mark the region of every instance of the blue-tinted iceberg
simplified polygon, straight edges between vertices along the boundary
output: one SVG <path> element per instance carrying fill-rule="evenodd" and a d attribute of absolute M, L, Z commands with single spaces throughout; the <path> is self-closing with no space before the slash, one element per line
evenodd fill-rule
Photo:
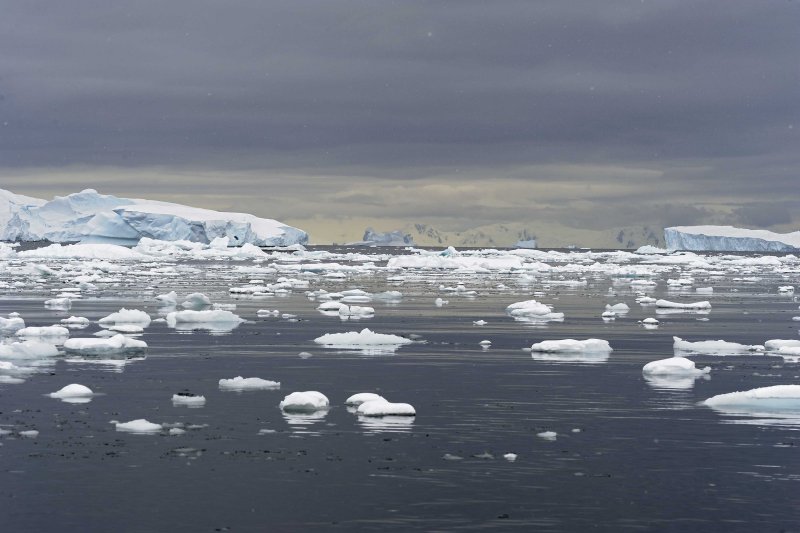
<path fill-rule="evenodd" d="M 46 201 L 14 194 L 0 188 L 0 240 L 21 241 L 49 240 L 55 242 L 72 242 L 134 245 L 142 238 L 170 241 L 183 240 L 208 244 L 219 238 L 227 238 L 228 245 L 241 246 L 247 243 L 259 246 L 285 246 L 307 243 L 308 236 L 306 232 L 270 219 L 266 219 L 243 213 L 222 212 L 165 202 L 123 198 L 101 194 L 91 189 Z"/>
<path fill-rule="evenodd" d="M 668 250 L 715 251 L 785 252 L 793 252 L 800 251 L 800 231 L 782 234 L 764 230 L 754 230 L 737 228 L 730 226 L 679 226 L 665 228 L 665 239 Z"/>

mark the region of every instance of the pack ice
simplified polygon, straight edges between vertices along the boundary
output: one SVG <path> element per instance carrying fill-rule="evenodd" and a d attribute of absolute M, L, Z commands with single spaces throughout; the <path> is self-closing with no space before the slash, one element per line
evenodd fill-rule
<path fill-rule="evenodd" d="M 222 212 L 192 207 L 174 203 L 124 198 L 100 194 L 92 188 L 48 201 L 19 195 L 0 189 L 0 240 L 71 242 L 135 245 L 143 237 L 166 241 L 184 240 L 208 244 L 218 238 L 227 238 L 229 245 L 240 246 L 248 243 L 258 246 L 286 246 L 307 243 L 308 237 L 306 232 L 271 219 L 266 219 L 243 213 Z"/>

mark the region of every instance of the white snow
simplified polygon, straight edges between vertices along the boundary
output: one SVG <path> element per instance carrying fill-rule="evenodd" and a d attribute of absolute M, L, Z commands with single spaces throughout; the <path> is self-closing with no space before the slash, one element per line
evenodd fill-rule
<path fill-rule="evenodd" d="M 151 423 L 145 419 L 137 419 L 125 423 L 115 422 L 116 431 L 121 431 L 133 433 L 139 433 L 144 434 L 160 432 L 164 427 L 160 424 Z"/>
<path fill-rule="evenodd" d="M 220 379 L 218 384 L 221 390 L 234 390 L 238 391 L 253 390 L 272 390 L 280 388 L 280 382 L 270 381 L 256 377 L 244 378 L 241 375 L 230 379 Z"/>
<path fill-rule="evenodd" d="M 681 357 L 672 357 L 664 359 L 653 361 L 644 365 L 642 371 L 644 374 L 657 375 L 694 376 L 710 373 L 710 367 L 705 367 L 701 369 L 696 368 L 695 363 L 687 358 Z"/>
<path fill-rule="evenodd" d="M 282 410 L 290 412 L 312 412 L 322 410 L 326 410 L 329 406 L 329 399 L 323 394 L 316 391 L 307 391 L 303 392 L 294 392 L 288 395 L 280 402 L 279 406 Z"/>

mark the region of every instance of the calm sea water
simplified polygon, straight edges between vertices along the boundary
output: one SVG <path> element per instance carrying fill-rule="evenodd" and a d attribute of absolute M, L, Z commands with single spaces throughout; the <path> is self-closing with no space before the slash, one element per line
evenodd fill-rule
<path fill-rule="evenodd" d="M 798 339 L 797 301 L 775 291 L 786 279 L 762 268 L 756 281 L 735 280 L 730 276 L 696 280 L 696 286 L 714 285 L 713 297 L 667 291 L 662 278 L 652 296 L 686 300 L 711 299 L 711 314 L 656 315 L 653 308 L 636 305 L 631 287 L 600 274 L 584 286 L 570 287 L 539 282 L 519 285 L 510 274 L 455 275 L 447 272 L 422 272 L 401 283 L 387 281 L 388 272 L 311 279 L 311 289 L 400 290 L 405 297 L 398 303 L 372 302 L 375 318 L 346 321 L 321 315 L 303 290 L 268 299 L 232 298 L 226 289 L 255 277 L 272 281 L 286 272 L 266 277 L 234 270 L 251 263 L 177 263 L 192 274 L 147 277 L 125 271 L 118 282 L 80 300 L 66 313 L 42 307 L 57 282 L 51 280 L 33 288 L 4 289 L 0 315 L 19 311 L 29 325 L 47 325 L 72 314 L 97 319 L 123 307 L 143 309 L 155 317 L 160 311 L 150 295 L 176 288 L 181 295 L 197 290 L 208 294 L 214 302 L 236 303 L 236 313 L 249 321 L 226 333 L 180 332 L 156 322 L 146 329 L 147 356 L 118 366 L 56 360 L 21 384 L 0 384 L 0 427 L 12 432 L 0 438 L 0 531 L 72 532 L 389 530 L 650 531 L 800 531 L 800 420 L 791 416 L 723 415 L 697 403 L 716 394 L 778 384 L 800 383 L 800 365 L 762 355 L 693 357 L 699 366 L 711 366 L 711 377 L 686 383 L 646 381 L 640 370 L 646 362 L 672 356 L 673 334 L 691 340 L 722 339 L 754 345 L 775 338 Z M 312 343 L 319 335 L 366 328 L 382 333 L 415 334 L 421 341 L 388 355 L 326 349 Z M 606 338 L 615 351 L 605 360 L 543 360 L 522 349 L 543 339 Z M 392 400 L 414 404 L 418 414 L 412 418 L 363 420 L 348 411 L 342 402 L 355 392 L 377 392 Z M 535 297 L 567 315 L 563 322 L 538 325 L 516 322 L 503 313 L 507 304 Z M 277 406 L 286 393 L 315 389 L 329 396 L 333 408 L 315 416 L 286 416 Z M 110 421 L 139 419 L 184 425 L 185 435 L 135 435 L 116 431 Z M 218 390 L 217 380 L 240 375 L 281 381 L 281 390 L 236 393 Z M 70 383 L 81 383 L 100 393 L 87 404 L 68 404 L 44 396 Z M 171 395 L 186 390 L 206 396 L 204 408 L 173 407 Z M 628 315 L 607 323 L 599 318 L 605 304 L 623 301 L 632 306 Z M 479 293 L 473 298 L 440 292 L 438 286 L 461 283 Z M 256 317 L 256 309 L 278 309 L 298 318 Z M 662 320 L 659 329 L 645 330 L 638 321 L 652 315 Z M 37 438 L 18 437 L 19 430 L 38 429 Z M 100 328 L 95 324 L 71 336 L 89 336 Z M 536 436 L 546 430 L 558 433 L 554 440 Z M 437 295 L 450 301 L 443 307 L 433 306 Z M 478 345 L 484 338 L 493 342 L 487 350 Z M 502 455 L 516 453 L 513 463 Z"/>

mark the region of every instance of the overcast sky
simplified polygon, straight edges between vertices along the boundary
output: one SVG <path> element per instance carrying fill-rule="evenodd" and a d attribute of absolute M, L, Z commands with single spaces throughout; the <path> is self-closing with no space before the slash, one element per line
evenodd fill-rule
<path fill-rule="evenodd" d="M 0 187 L 45 198 L 90 187 L 109 193 L 172 200 L 205 207 L 241 210 L 290 221 L 352 219 L 357 234 L 365 221 L 393 223 L 403 220 L 460 228 L 502 222 L 552 221 L 579 228 L 720 221 L 786 230 L 800 221 L 800 2 L 792 0 L 658 1 L 598 0 L 510 1 L 190 0 L 110 2 L 106 0 L 58 2 L 0 0 Z"/>

